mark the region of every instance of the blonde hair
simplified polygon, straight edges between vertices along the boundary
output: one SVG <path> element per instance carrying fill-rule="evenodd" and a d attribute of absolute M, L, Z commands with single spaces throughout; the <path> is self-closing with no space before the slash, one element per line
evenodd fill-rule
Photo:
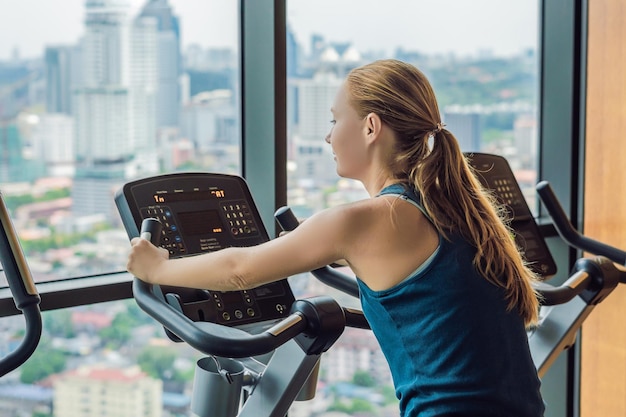
<path fill-rule="evenodd" d="M 395 178 L 408 181 L 421 195 L 423 205 L 438 231 L 447 238 L 450 232 L 458 232 L 477 249 L 473 263 L 481 275 L 490 282 L 504 289 L 509 310 L 517 309 L 527 326 L 536 323 L 538 315 L 538 296 L 532 285 L 538 278 L 527 266 L 515 244 L 503 210 L 492 195 L 482 187 L 463 154 L 454 135 L 443 127 L 435 94 L 429 82 L 422 72 L 412 65 L 396 60 L 381 60 L 352 70 L 347 77 L 346 86 L 351 103 L 361 118 L 374 112 L 395 132 L 397 139 L 397 151 L 391 167 Z"/>

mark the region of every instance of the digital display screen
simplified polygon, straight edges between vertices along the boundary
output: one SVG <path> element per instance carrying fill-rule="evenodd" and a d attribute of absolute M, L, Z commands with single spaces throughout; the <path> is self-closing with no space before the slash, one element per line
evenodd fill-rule
<path fill-rule="evenodd" d="M 164 192 L 158 192 L 153 195 L 154 203 L 166 203 L 190 201 L 207 200 L 213 198 L 225 198 L 225 191 L 222 189 L 214 189 L 207 191 L 198 191 Z"/>
<path fill-rule="evenodd" d="M 203 211 L 198 211 L 178 213 L 179 225 L 183 234 L 188 236 L 203 235 L 223 232 L 223 224 L 217 210 L 201 210 Z"/>

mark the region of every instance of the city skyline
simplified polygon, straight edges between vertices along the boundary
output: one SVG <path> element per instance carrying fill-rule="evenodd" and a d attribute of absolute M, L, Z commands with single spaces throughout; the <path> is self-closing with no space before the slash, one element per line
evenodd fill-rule
<path fill-rule="evenodd" d="M 0 164 L 0 181 L 11 183 L 36 180 L 41 177 L 69 176 L 72 180 L 63 210 L 71 210 L 71 216 L 65 212 L 38 222 L 38 212 L 21 211 L 19 228 L 34 230 L 39 237 L 43 228 L 55 233 L 85 233 L 103 222 L 112 227 L 120 227 L 118 217 L 110 204 L 111 192 L 132 178 L 177 170 L 202 169 L 232 173 L 240 173 L 238 89 L 236 52 L 205 51 L 197 47 L 180 56 L 175 46 L 187 20 L 160 13 L 168 0 L 146 1 L 143 16 L 157 16 L 159 20 L 138 18 L 139 10 L 123 14 L 118 11 L 119 0 L 90 0 L 84 23 L 83 35 L 74 46 L 61 47 L 47 46 L 44 62 L 22 62 L 13 82 L 8 65 L 6 92 L 0 101 L 0 116 L 6 119 L 5 127 L 0 127 L 7 152 Z M 534 151 L 526 148 L 523 160 L 509 149 L 533 139 L 536 94 L 535 53 L 523 53 L 509 59 L 487 59 L 483 56 L 461 59 L 425 55 L 399 50 L 398 57 L 409 62 L 418 61 L 442 95 L 442 118 L 458 136 L 463 149 L 475 151 L 485 149 L 505 151 L 518 162 L 516 168 L 533 169 Z M 305 46 L 288 41 L 289 62 L 287 123 L 289 127 L 288 156 L 292 193 L 297 196 L 303 188 L 309 190 L 307 198 L 298 200 L 299 210 L 310 214 L 329 202 L 312 196 L 311 189 L 321 190 L 335 185 L 338 180 L 329 147 L 322 139 L 328 131 L 329 110 L 342 78 L 350 68 L 376 55 L 318 36 L 312 54 L 300 53 Z M 47 262 L 48 272 L 72 275 L 75 265 Z M 168 108 L 161 117 L 155 118 L 161 85 L 173 92 L 162 96 Z M 113 258 L 97 268 L 118 269 L 119 258 Z M 183 74 L 171 65 L 181 57 Z M 517 119 L 524 121 L 528 128 L 515 130 Z M 23 170 L 25 163 L 33 168 Z"/>
<path fill-rule="evenodd" d="M 384 3 L 389 13 L 380 13 L 380 4 L 373 0 L 320 0 L 313 2 L 305 0 L 288 0 L 288 25 L 293 29 L 299 43 L 307 46 L 311 35 L 317 33 L 334 42 L 352 42 L 360 50 L 386 50 L 397 47 L 428 53 L 446 53 L 469 54 L 488 50 L 497 55 L 515 54 L 525 49 L 537 47 L 538 31 L 538 3 L 521 0 L 479 0 L 472 2 L 422 0 L 409 3 L 402 0 L 389 0 Z M 36 0 L 24 0 L 19 3 L 0 5 L 0 61 L 11 59 L 16 49 L 21 58 L 34 58 L 42 55 L 46 45 L 74 44 L 83 33 L 83 21 L 85 13 L 84 0 L 63 0 L 63 18 L 48 19 L 59 14 L 55 2 L 40 2 Z M 185 20 L 185 28 L 181 36 L 183 48 L 195 43 L 208 48 L 237 48 L 237 5 L 234 0 L 169 0 L 174 12 Z M 131 14 L 136 14 L 147 0 L 127 0 Z M 389 36 L 385 28 L 394 27 L 394 36 Z M 19 24 L 29 20 L 31 25 Z M 464 33 L 459 37 L 459 28 Z M 401 9 L 403 13 L 393 13 Z M 32 27 L 40 28 L 33 32 Z"/>

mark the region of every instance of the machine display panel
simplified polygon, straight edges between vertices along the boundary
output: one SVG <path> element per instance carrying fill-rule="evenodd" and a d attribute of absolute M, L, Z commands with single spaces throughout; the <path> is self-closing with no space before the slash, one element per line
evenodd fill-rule
<path fill-rule="evenodd" d="M 241 177 L 223 174 L 195 173 L 180 173 L 147 178 L 128 183 L 116 195 L 115 200 L 123 223 L 130 238 L 138 236 L 141 223 L 147 217 L 158 219 L 162 226 L 160 245 L 169 251 L 171 257 L 191 256 L 235 246 L 250 246 L 262 243 L 269 239 L 246 183 Z M 248 291 L 239 291 L 228 293 L 218 291 L 192 290 L 175 287 L 163 288 L 163 296 L 171 303 L 179 303 L 177 307 L 194 320 L 210 321 L 231 325 L 237 325 L 285 317 L 294 299 L 288 281 L 284 280 Z"/>

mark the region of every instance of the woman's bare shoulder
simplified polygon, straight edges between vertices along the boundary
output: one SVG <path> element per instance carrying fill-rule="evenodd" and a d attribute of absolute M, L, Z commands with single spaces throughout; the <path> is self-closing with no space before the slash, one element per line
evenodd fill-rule
<path fill-rule="evenodd" d="M 388 211 L 390 205 L 376 198 L 370 198 L 343 204 L 331 207 L 316 214 L 310 219 L 318 219 L 322 222 L 331 224 L 334 228 L 350 229 L 354 227 L 362 226 L 364 222 L 369 223 L 378 216 L 385 210 Z"/>

